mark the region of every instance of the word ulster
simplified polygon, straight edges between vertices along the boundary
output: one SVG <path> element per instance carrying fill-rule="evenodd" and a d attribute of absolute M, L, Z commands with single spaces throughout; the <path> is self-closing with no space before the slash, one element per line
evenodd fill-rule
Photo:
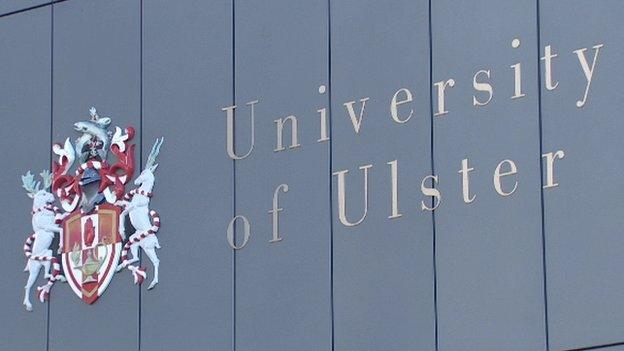
<path fill-rule="evenodd" d="M 144 169 L 134 182 L 138 188 L 125 194 L 125 186 L 132 179 L 135 168 L 134 150 L 136 145 L 131 144 L 135 132 L 133 127 L 115 127 L 115 133 L 107 131 L 112 119 L 100 117 L 92 106 L 89 120 L 74 123 L 74 129 L 81 134 L 72 145 L 68 137 L 63 145 L 55 144 L 51 150 L 59 157 L 53 164 L 52 173 L 46 170 L 40 173 L 44 187 L 29 170 L 22 178 L 22 186 L 33 200 L 32 215 L 33 234 L 27 238 L 24 249 L 27 260 L 26 271 L 30 274 L 25 288 L 23 304 L 27 310 L 31 312 L 30 291 L 43 267 L 47 284 L 37 288 L 39 301 L 43 302 L 49 298 L 50 290 L 56 281 L 67 282 L 76 295 L 88 304 L 94 303 L 105 291 L 115 272 L 127 268 L 133 275 L 135 284 L 141 284 L 147 275 L 145 269 L 134 265 L 138 260 L 138 248 L 142 248 L 154 266 L 154 278 L 147 289 L 155 287 L 158 282 L 159 260 L 154 249 L 160 248 L 156 233 L 161 225 L 159 215 L 148 208 L 155 179 L 156 161 L 163 139 L 158 139 L 152 149 Z M 50 248 L 55 234 L 59 235 L 58 259 Z M 126 239 L 126 216 L 135 232 Z M 115 164 L 109 164 L 107 158 L 109 151 L 116 157 Z M 80 164 L 72 174 L 70 170 L 77 158 Z M 52 205 L 58 198 L 61 208 Z"/>

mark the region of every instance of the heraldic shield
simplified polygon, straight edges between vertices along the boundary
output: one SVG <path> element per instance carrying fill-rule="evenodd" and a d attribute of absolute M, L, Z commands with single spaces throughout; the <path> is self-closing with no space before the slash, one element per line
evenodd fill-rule
<path fill-rule="evenodd" d="M 40 174 L 41 182 L 29 171 L 21 177 L 22 186 L 33 201 L 32 210 L 32 220 L 33 232 L 25 240 L 23 248 L 27 263 L 24 271 L 28 273 L 28 278 L 24 291 L 23 305 L 27 311 L 32 311 L 33 307 L 30 299 L 31 290 L 42 270 L 47 283 L 37 288 L 37 296 L 41 303 L 49 299 L 52 286 L 57 282 L 67 282 L 78 297 L 88 304 L 92 304 L 104 293 L 115 273 L 126 269 L 131 272 L 134 284 L 141 284 L 147 276 L 146 268 L 139 266 L 139 248 L 153 264 L 153 277 L 147 289 L 153 289 L 158 283 L 159 261 L 156 251 L 160 246 L 156 233 L 160 227 L 160 215 L 150 208 L 157 166 L 156 160 L 164 138 L 157 139 L 139 176 L 132 182 L 135 166 L 133 138 L 136 132 L 130 125 L 125 128 L 116 127 L 114 132 L 107 130 L 112 119 L 98 116 L 96 108 L 89 109 L 90 119 L 74 123 L 74 130 L 81 134 L 73 144 L 68 137 L 63 144 L 54 144 L 52 150 L 59 158 L 52 163 L 52 172 L 44 169 Z M 59 249 L 54 251 L 51 246 L 58 235 Z M 126 193 L 126 187 L 131 181 L 137 188 Z M 128 219 L 132 233 L 126 234 Z M 109 152 L 114 155 L 108 159 Z M 72 171 L 75 160 L 76 168 Z"/>
<path fill-rule="evenodd" d="M 113 277 L 122 250 L 122 239 L 118 231 L 120 211 L 119 207 L 108 204 L 103 204 L 96 207 L 91 213 L 87 214 L 77 211 L 65 218 L 62 225 L 64 230 L 64 242 L 61 261 L 68 282 L 74 292 L 86 303 L 92 304 L 102 295 Z"/>

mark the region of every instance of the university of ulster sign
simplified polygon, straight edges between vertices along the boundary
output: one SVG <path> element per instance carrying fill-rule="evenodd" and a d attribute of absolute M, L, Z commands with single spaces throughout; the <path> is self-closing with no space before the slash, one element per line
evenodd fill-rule
<path fill-rule="evenodd" d="M 155 178 L 156 162 L 163 139 L 158 139 L 152 148 L 143 171 L 133 182 L 137 188 L 126 193 L 126 185 L 132 180 L 135 169 L 134 146 L 132 142 L 135 132 L 132 127 L 116 127 L 114 132 L 107 130 L 112 119 L 100 117 L 94 108 L 90 108 L 90 119 L 73 124 L 75 130 L 80 134 L 73 144 L 68 137 L 63 145 L 55 144 L 52 150 L 57 157 L 52 166 L 52 173 L 46 170 L 40 173 L 41 181 L 37 181 L 30 171 L 22 177 L 22 185 L 33 202 L 32 213 L 33 234 L 28 237 L 24 245 L 24 250 L 27 260 L 25 271 L 29 273 L 23 303 L 27 310 L 31 311 L 30 292 L 42 267 L 48 283 L 37 288 L 38 297 L 43 303 L 49 296 L 51 287 L 57 282 L 67 282 L 76 295 L 84 302 L 92 304 L 103 294 L 115 274 L 125 268 L 131 272 L 135 284 L 141 284 L 147 275 L 145 268 L 134 265 L 139 261 L 138 252 L 141 247 L 154 266 L 154 276 L 148 289 L 155 287 L 158 282 L 159 260 L 155 250 L 160 248 L 156 233 L 160 226 L 160 217 L 149 205 Z M 55 235 L 59 235 L 59 246 L 55 255 L 51 247 Z M 134 232 L 126 238 L 127 217 Z M 77 160 L 77 167 L 72 172 L 72 167 Z M 108 156 L 109 152 L 113 154 L 112 161 Z M 53 204 L 58 201 L 60 208 Z"/>

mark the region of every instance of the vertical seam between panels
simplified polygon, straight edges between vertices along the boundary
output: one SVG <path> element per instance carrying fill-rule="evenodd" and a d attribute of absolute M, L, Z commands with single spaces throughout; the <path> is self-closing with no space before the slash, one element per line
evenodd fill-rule
<path fill-rule="evenodd" d="M 236 249 L 232 249 L 232 347 L 234 351 L 236 350 L 236 336 L 237 331 L 236 326 Z M 236 73 L 235 69 L 236 65 L 235 47 L 236 43 L 235 0 L 232 0 L 231 14 L 232 18 L 232 98 L 232 106 L 236 106 Z M 233 198 L 232 209 L 232 213 L 233 219 L 236 215 L 236 160 L 232 159 L 232 194 Z M 233 144 L 235 149 L 236 141 L 235 134 L 233 131 Z M 236 223 L 234 223 L 234 235 L 236 232 Z M 233 123 L 235 127 L 235 119 Z"/>
<path fill-rule="evenodd" d="M 537 41 L 537 79 L 538 107 L 539 152 L 538 158 L 540 167 L 540 195 L 541 217 L 542 260 L 543 278 L 544 317 L 544 321 L 546 349 L 548 351 L 550 347 L 549 342 L 548 309 L 547 280 L 546 247 L 545 224 L 544 192 L 543 185 L 543 181 L 544 177 L 542 157 L 543 151 L 542 108 L 541 80 L 540 59 L 541 36 L 540 19 L 540 4 L 539 0 L 536 0 L 536 19 Z"/>
<path fill-rule="evenodd" d="M 53 141 L 53 103 L 54 97 L 53 90 L 54 74 L 53 76 L 54 68 L 54 3 L 52 3 L 50 9 L 50 134 L 49 145 L 52 145 Z M 49 299 L 47 304 L 46 323 L 46 351 L 50 351 L 50 326 L 51 304 L 52 299 Z M 52 153 L 50 151 L 49 156 L 49 164 L 52 168 L 53 158 Z"/>
<path fill-rule="evenodd" d="M 332 177 L 333 163 L 333 147 L 332 100 L 332 43 L 331 14 L 331 0 L 327 0 L 327 36 L 328 42 L 327 46 L 328 52 L 328 66 L 327 70 L 328 78 L 328 109 L 329 131 L 329 162 L 328 166 L 329 190 L 328 198 L 329 202 L 329 214 L 330 228 L 329 238 L 330 248 L 330 300 L 331 328 L 331 350 L 335 350 L 335 334 L 334 281 L 334 244 L 333 239 L 334 235 L 333 220 L 333 181 Z"/>
<path fill-rule="evenodd" d="M 139 98 L 139 143 L 140 167 L 142 170 L 143 164 L 143 0 L 139 0 L 139 32 L 140 38 L 139 51 L 139 78 L 140 82 L 139 87 L 140 87 Z M 142 323 L 142 294 L 141 285 L 138 285 L 138 307 L 137 344 L 138 350 L 141 351 Z M 142 256 L 140 251 L 139 254 L 139 266 L 142 262 Z"/>
<path fill-rule="evenodd" d="M 428 14 L 429 24 L 428 28 L 429 32 L 429 89 L 430 127 L 430 149 L 431 153 L 430 157 L 431 167 L 431 174 L 435 175 L 434 141 L 434 129 L 433 106 L 433 95 L 432 91 L 433 77 L 433 57 L 432 12 L 432 1 L 428 0 Z M 438 350 L 438 321 L 437 298 L 437 279 L 436 234 L 436 221 L 435 210 L 431 211 L 432 221 L 432 227 L 433 277 L 433 294 L 434 316 L 434 336 L 435 350 Z M 433 208 L 436 199 L 431 199 Z M 431 185 L 435 188 L 435 183 Z"/>

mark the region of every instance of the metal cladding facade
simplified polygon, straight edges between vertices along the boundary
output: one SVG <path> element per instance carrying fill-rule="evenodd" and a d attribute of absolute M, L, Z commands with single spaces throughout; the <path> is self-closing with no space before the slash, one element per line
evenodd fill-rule
<path fill-rule="evenodd" d="M 503 0 L 459 1 L 445 0 L 270 0 L 110 0 L 0 1 L 0 185 L 2 197 L 0 229 L 0 349 L 71 351 L 77 350 L 360 351 L 515 351 L 624 350 L 624 82 L 624 1 Z M 25 312 L 20 304 L 25 280 L 22 246 L 29 233 L 31 204 L 18 182 L 26 170 L 48 168 L 52 160 L 50 145 L 76 136 L 71 126 L 94 105 L 119 125 L 136 126 L 137 162 L 142 168 L 155 138 L 165 137 L 151 206 L 161 214 L 160 286 L 151 291 L 132 285 L 127 273 L 116 274 L 103 296 L 91 306 L 80 301 L 66 284 L 56 284 L 46 305 L 36 302 L 33 312 Z M 233 135 L 228 135 L 227 114 L 236 112 Z M 228 243 L 228 224 L 237 222 L 234 239 Z M 228 156 L 228 142 L 239 159 Z"/>

